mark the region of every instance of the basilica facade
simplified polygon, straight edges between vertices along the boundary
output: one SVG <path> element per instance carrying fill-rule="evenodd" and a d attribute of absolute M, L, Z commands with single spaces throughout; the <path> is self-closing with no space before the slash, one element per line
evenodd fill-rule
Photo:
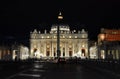
<path fill-rule="evenodd" d="M 30 57 L 33 58 L 46 58 L 57 57 L 57 28 L 59 25 L 60 41 L 60 57 L 74 57 L 74 56 L 83 58 L 87 58 L 88 56 L 88 35 L 87 31 L 84 30 L 86 29 L 81 29 L 78 31 L 75 30 L 71 31 L 69 25 L 63 24 L 54 24 L 54 26 L 53 24 L 49 33 L 45 30 L 44 29 L 44 33 L 42 33 L 36 29 L 34 29 L 34 31 L 30 33 Z"/>

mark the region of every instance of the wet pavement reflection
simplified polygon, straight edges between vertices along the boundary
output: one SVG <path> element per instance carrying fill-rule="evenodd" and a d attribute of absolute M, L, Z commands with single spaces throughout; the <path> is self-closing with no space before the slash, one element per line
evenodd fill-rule
<path fill-rule="evenodd" d="M 111 79 L 113 78 L 104 74 L 106 73 L 101 73 L 97 71 L 84 67 L 79 64 L 62 64 L 52 63 L 48 63 L 34 62 L 31 67 L 32 68 L 27 69 L 23 71 L 13 75 L 7 78 L 8 79 Z M 115 79 L 114 77 L 113 79 Z"/>

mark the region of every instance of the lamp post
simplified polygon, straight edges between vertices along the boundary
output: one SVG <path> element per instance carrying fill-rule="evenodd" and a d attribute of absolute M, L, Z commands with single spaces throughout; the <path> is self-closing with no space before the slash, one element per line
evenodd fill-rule
<path fill-rule="evenodd" d="M 57 56 L 59 59 L 60 55 L 60 32 L 59 25 L 58 23 L 57 30 Z M 58 16 L 58 21 L 62 20 L 63 18 L 63 17 L 61 13 L 61 11 Z"/>

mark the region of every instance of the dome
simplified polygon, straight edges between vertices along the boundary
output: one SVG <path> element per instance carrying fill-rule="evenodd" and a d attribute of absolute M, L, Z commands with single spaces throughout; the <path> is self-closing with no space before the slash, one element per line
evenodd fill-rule
<path fill-rule="evenodd" d="M 59 29 L 61 31 L 65 32 L 69 32 L 70 30 L 69 25 L 59 25 Z M 52 33 L 57 33 L 57 27 L 58 25 L 52 25 L 51 30 Z"/>

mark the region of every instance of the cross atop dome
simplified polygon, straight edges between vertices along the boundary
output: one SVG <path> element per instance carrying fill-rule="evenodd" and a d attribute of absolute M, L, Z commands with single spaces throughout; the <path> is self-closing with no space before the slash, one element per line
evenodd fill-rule
<path fill-rule="evenodd" d="M 61 19 L 59 20 L 63 19 L 62 13 L 60 12 L 59 11 L 58 19 Z"/>
<path fill-rule="evenodd" d="M 59 15 L 62 15 L 61 11 L 60 13 L 59 11 Z"/>

